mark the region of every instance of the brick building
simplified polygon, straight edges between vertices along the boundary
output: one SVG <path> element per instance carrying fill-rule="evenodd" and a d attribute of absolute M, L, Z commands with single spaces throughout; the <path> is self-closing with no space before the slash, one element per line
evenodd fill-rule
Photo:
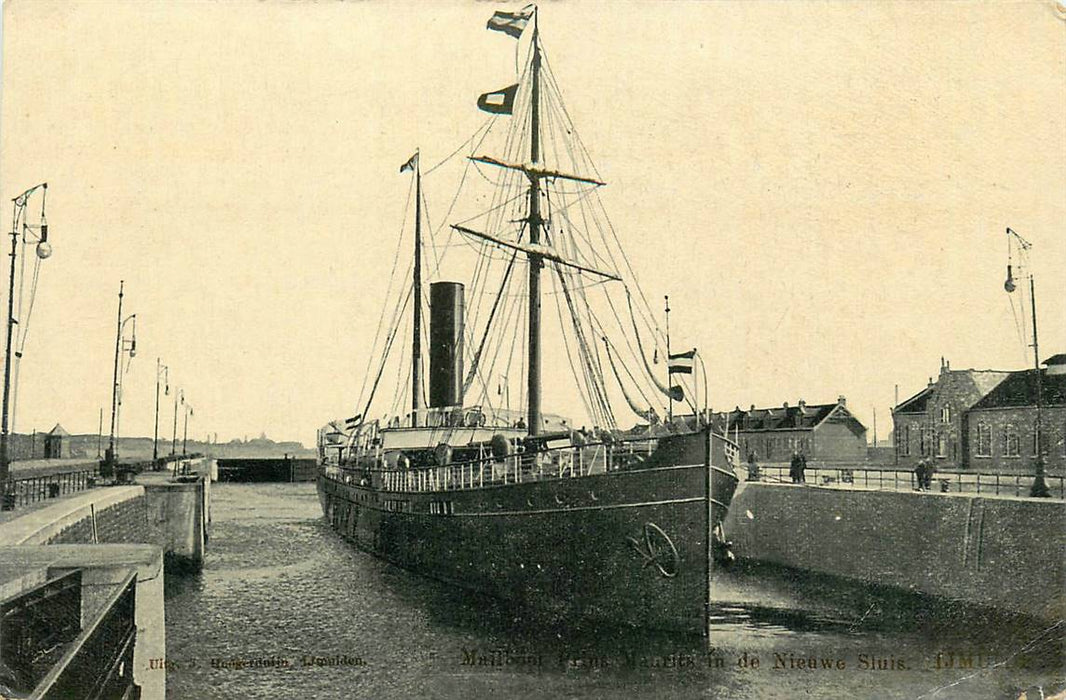
<path fill-rule="evenodd" d="M 1036 369 L 1014 372 L 972 407 L 969 413 L 969 442 L 970 466 L 979 471 L 1032 473 L 1037 452 L 1036 409 L 1037 384 Z M 1041 413 L 1042 439 L 1047 473 L 1059 475 L 1066 473 L 1066 354 L 1060 354 L 1046 360 L 1042 375 L 1043 405 Z"/>
<path fill-rule="evenodd" d="M 949 363 L 942 358 L 940 372 L 936 382 L 930 379 L 926 388 L 899 404 L 893 411 L 894 437 L 899 464 L 911 466 L 924 457 L 935 456 L 940 468 L 960 468 L 968 463 L 968 426 L 967 411 L 1009 376 L 1010 372 L 991 370 L 952 370 Z"/>
<path fill-rule="evenodd" d="M 736 408 L 732 411 L 715 413 L 713 418 L 715 428 L 727 432 L 730 437 L 737 437 L 743 459 L 753 450 L 758 460 L 765 462 L 788 462 L 793 451 L 800 451 L 810 460 L 826 462 L 859 462 L 865 460 L 867 452 L 866 429 L 847 409 L 845 397 L 841 395 L 836 403 L 808 405 L 801 399 L 795 407 L 783 402 L 781 407 L 759 408 L 752 407 L 746 411 Z"/>
<path fill-rule="evenodd" d="M 893 412 L 895 446 L 899 465 L 912 466 L 924 457 L 934 456 L 940 469 L 972 469 L 976 471 L 1032 473 L 1036 450 L 1036 371 L 951 370 L 948 362 L 942 360 L 939 378 L 920 392 L 899 404 Z M 1060 354 L 1046 360 L 1047 368 L 1042 370 L 1044 408 L 1042 412 L 1043 439 L 1048 473 L 1061 474 L 1066 468 L 1066 355 Z"/>

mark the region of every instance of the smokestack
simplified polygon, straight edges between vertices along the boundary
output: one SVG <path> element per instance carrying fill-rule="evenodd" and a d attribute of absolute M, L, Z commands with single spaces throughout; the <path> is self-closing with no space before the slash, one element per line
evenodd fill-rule
<path fill-rule="evenodd" d="M 430 285 L 430 330 L 429 407 L 436 408 L 459 405 L 462 401 L 463 363 L 464 293 L 464 285 L 456 282 L 437 282 Z"/>

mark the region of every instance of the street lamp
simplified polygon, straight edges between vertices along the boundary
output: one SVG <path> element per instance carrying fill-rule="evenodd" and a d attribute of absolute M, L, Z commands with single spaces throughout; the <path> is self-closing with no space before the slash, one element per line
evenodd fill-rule
<path fill-rule="evenodd" d="M 48 226 L 45 213 L 47 183 L 42 183 L 25 191 L 13 200 L 13 216 L 12 220 L 8 307 L 2 407 L 2 418 L 0 428 L 0 486 L 5 485 L 10 475 L 9 425 L 12 358 L 14 327 L 20 320 L 15 318 L 14 299 L 17 253 L 20 236 L 24 245 L 35 240 L 36 246 L 37 264 L 51 256 L 52 248 L 48 240 Z M 42 190 L 40 224 L 35 227 L 26 222 L 25 217 L 28 199 L 38 190 Z M 19 359 L 22 355 L 21 348 L 14 353 Z M 25 336 L 25 328 L 21 326 L 23 339 Z M 0 488 L 5 494 L 7 489 Z"/>
<path fill-rule="evenodd" d="M 160 377 L 165 377 L 164 395 L 169 395 L 169 380 L 168 367 L 161 364 L 161 360 L 157 356 L 156 386 L 155 397 L 155 414 L 153 444 L 153 470 L 159 470 L 158 459 L 158 439 L 159 419 L 160 397 Z"/>
<path fill-rule="evenodd" d="M 124 281 L 120 279 L 120 289 L 118 297 L 117 327 L 114 360 L 111 424 L 110 428 L 109 445 L 106 455 L 107 471 L 106 476 L 112 476 L 117 459 L 115 443 L 118 417 L 121 401 L 121 383 L 124 372 L 120 373 L 120 358 L 127 353 L 131 360 L 136 354 L 136 314 L 122 317 L 122 307 L 124 292 Z M 124 333 L 126 323 L 133 321 L 131 338 L 126 341 Z"/>
<path fill-rule="evenodd" d="M 1030 497 L 1050 497 L 1050 492 L 1045 481 L 1045 462 L 1042 425 L 1043 396 L 1042 379 L 1039 358 L 1034 275 L 1027 264 L 1025 274 L 1029 278 L 1032 324 L 1032 331 L 1035 375 L 1036 379 L 1035 468 L 1034 480 L 1030 492 Z M 1011 262 L 1011 244 L 1012 240 L 1017 244 L 1021 255 L 1027 253 L 1032 245 L 1008 226 L 1006 232 L 1008 239 L 1008 256 L 1007 277 L 1004 283 L 1004 288 L 1007 293 L 1013 293 L 1016 289 Z"/>

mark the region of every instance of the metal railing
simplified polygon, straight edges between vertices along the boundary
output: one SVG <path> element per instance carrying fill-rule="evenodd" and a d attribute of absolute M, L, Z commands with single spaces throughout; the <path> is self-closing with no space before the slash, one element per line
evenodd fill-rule
<path fill-rule="evenodd" d="M 3 682 L 20 697 L 25 697 L 49 672 L 71 642 L 76 639 L 81 630 L 82 594 L 82 571 L 75 570 L 0 602 L 0 658 L 7 672 Z"/>
<path fill-rule="evenodd" d="M 349 482 L 360 479 L 370 479 L 373 484 L 387 491 L 414 493 L 475 489 L 487 486 L 581 477 L 629 467 L 645 459 L 655 448 L 653 440 L 614 443 L 594 443 L 581 446 L 571 445 L 530 452 L 519 452 L 502 458 L 488 457 L 442 466 L 387 469 L 350 470 L 327 466 L 326 476 L 339 481 Z"/>
<path fill-rule="evenodd" d="M 917 478 L 913 471 L 898 469 L 873 469 L 819 466 L 805 469 L 805 484 L 865 490 L 894 490 L 899 491 L 918 490 Z M 1033 475 L 1021 474 L 948 471 L 933 473 L 929 491 L 1012 496 L 1028 496 L 1034 479 Z M 791 483 L 788 466 L 770 465 L 760 465 L 759 469 L 762 481 Z M 1066 499 L 1066 477 L 1057 475 L 1045 475 L 1045 481 L 1054 499 Z"/>
<path fill-rule="evenodd" d="M 136 637 L 135 613 L 137 572 L 130 572 L 118 589 L 107 601 L 100 616 L 83 630 L 33 691 L 31 698 L 62 699 L 133 698 L 140 697 L 139 687 L 135 685 L 133 674 L 133 660 Z"/>
<path fill-rule="evenodd" d="M 0 484 L 0 509 L 9 510 L 95 487 L 99 480 L 98 469 L 84 469 L 36 476 L 14 477 Z"/>

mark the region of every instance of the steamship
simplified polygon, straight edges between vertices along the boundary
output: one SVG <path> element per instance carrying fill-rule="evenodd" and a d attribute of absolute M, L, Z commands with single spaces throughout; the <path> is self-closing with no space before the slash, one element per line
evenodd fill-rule
<path fill-rule="evenodd" d="M 461 174 L 447 227 L 429 230 L 418 151 L 399 170 L 411 173 L 414 204 L 413 253 L 409 266 L 390 284 L 391 323 L 379 331 L 356 417 L 328 424 L 318 435 L 322 467 L 316 484 L 326 519 L 338 533 L 359 548 L 407 569 L 514 603 L 539 616 L 697 632 L 708 623 L 711 572 L 721 551 L 720 525 L 736 486 L 737 446 L 710 426 L 705 388 L 700 408 L 700 374 L 706 387 L 706 368 L 695 350 L 676 352 L 670 346 L 668 299 L 663 331 L 640 288 L 598 195 L 603 184 L 566 111 L 539 35 L 535 6 L 516 12 L 495 12 L 487 27 L 515 40 L 522 67 L 514 85 L 481 95 L 476 106 L 491 115 L 462 149 L 426 174 L 450 164 Z M 579 398 L 588 420 L 582 424 L 541 410 L 543 390 Z M 425 263 L 433 261 L 436 279 L 428 283 L 428 331 L 423 327 Z M 569 367 L 572 376 L 545 381 L 543 368 Z M 395 376 L 395 393 L 389 406 L 382 379 Z M 465 218 L 454 203 L 470 200 L 475 211 Z M 428 355 L 428 383 L 423 380 L 423 356 Z M 559 329 L 546 321 L 554 306 Z M 465 273 L 469 283 L 447 280 Z M 487 185 L 487 196 L 469 191 Z"/>

